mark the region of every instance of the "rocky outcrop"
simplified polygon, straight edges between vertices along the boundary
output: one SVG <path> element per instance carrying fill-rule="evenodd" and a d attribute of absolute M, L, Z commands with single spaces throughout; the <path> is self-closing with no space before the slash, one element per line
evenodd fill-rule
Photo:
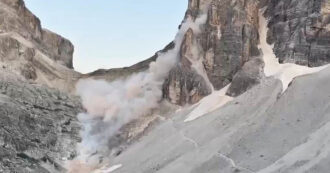
<path fill-rule="evenodd" d="M 202 98 L 207 95 L 211 93 L 212 89 L 208 84 L 206 80 L 203 78 L 202 74 L 205 70 L 198 71 L 197 67 L 191 67 L 194 65 L 200 63 L 200 57 L 196 52 L 198 53 L 197 41 L 195 37 L 194 33 L 192 29 L 188 29 L 184 36 L 184 38 L 181 46 L 178 65 L 171 70 L 168 77 L 165 82 L 163 86 L 163 98 L 170 100 L 174 104 L 183 105 L 187 103 L 192 104 L 198 102 Z"/>
<path fill-rule="evenodd" d="M 63 165 L 65 160 L 73 159 L 76 155 L 75 146 L 80 139 L 79 134 L 80 127 L 76 115 L 83 110 L 78 99 L 61 92 L 41 86 L 29 84 L 22 81 L 7 81 L 1 77 L 0 86 L 0 116 L 1 120 L 0 125 L 0 172 L 7 173 L 17 172 L 32 173 L 36 173 L 65 172 Z"/>
<path fill-rule="evenodd" d="M 58 88 L 65 91 L 73 91 L 75 81 L 80 77 L 80 74 L 72 69 L 73 46 L 70 41 L 48 30 L 42 29 L 39 19 L 28 10 L 22 0 L 0 0 L 0 57 L 2 69 L 23 77 L 28 80 L 44 84 L 50 87 Z"/>
<path fill-rule="evenodd" d="M 268 41 L 270 44 L 274 44 L 274 51 L 276 55 L 281 63 L 287 63 L 289 62 L 312 67 L 324 65 L 330 62 L 330 12 L 329 10 L 330 6 L 329 1 L 325 0 L 269 0 L 266 4 L 266 9 L 265 13 L 269 20 L 269 24 Z"/>
<path fill-rule="evenodd" d="M 231 83 L 236 75 L 237 79 L 245 76 L 244 86 L 239 86 L 243 83 L 237 81 L 233 83 L 231 88 L 235 88 L 235 93 L 241 93 L 245 91 L 253 85 L 258 83 L 260 73 L 259 72 L 262 67 L 262 63 L 256 63 L 255 57 L 259 56 L 260 53 L 257 47 L 259 43 L 258 28 L 258 2 L 253 0 L 242 0 L 236 1 L 226 0 L 224 1 L 190 0 L 185 19 L 190 18 L 194 19 L 206 12 L 207 18 L 206 23 L 201 28 L 201 32 L 197 34 L 188 31 L 182 44 L 183 49 L 180 50 L 180 65 L 173 69 L 177 74 L 170 73 L 164 85 L 164 96 L 172 102 L 181 105 L 195 103 L 205 96 L 211 93 L 211 88 L 218 90 Z M 192 53 L 191 48 L 192 46 L 198 53 L 194 55 L 202 64 L 200 69 L 195 70 L 190 66 Z M 255 65 L 247 65 L 250 69 L 247 71 L 242 69 L 245 63 L 250 61 L 254 61 L 249 63 Z M 193 38 L 193 41 L 187 41 L 188 38 Z M 190 73 L 187 73 L 187 69 L 190 69 Z M 189 91 L 188 93 L 183 91 Z"/>

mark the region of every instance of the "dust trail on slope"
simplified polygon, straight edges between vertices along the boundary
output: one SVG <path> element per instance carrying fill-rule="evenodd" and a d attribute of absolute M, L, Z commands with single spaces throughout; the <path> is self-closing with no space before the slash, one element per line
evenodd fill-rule
<path fill-rule="evenodd" d="M 149 113 L 154 109 L 157 108 L 162 97 L 162 85 L 170 70 L 174 67 L 177 62 L 182 41 L 186 32 L 190 27 L 197 35 L 200 31 L 200 25 L 206 22 L 207 17 L 204 13 L 194 20 L 189 17 L 182 23 L 181 27 L 176 36 L 175 41 L 175 47 L 167 52 L 163 53 L 159 53 L 156 61 L 150 64 L 149 69 L 145 72 L 138 73 L 127 78 L 128 79 L 119 80 L 109 83 L 105 81 L 88 79 L 79 81 L 76 87 L 78 96 L 81 96 L 83 105 L 87 112 L 79 114 L 78 117 L 84 128 L 81 133 L 82 141 L 78 146 L 78 156 L 75 160 L 68 163 L 69 172 L 90 172 L 98 167 L 104 155 L 109 154 L 109 139 L 114 136 L 122 126 L 126 124 L 132 120 Z"/>

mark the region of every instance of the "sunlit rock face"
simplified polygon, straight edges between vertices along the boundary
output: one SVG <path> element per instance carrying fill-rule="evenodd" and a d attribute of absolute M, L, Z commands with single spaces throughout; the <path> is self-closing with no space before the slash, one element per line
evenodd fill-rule
<path fill-rule="evenodd" d="M 56 34 L 41 27 L 40 20 L 29 11 L 25 6 L 24 1 L 20 0 L 0 0 L 0 64 L 3 71 L 13 73 L 30 81 L 39 83 L 66 91 L 73 91 L 75 81 L 79 78 L 80 74 L 74 71 L 73 68 L 72 60 L 74 48 L 70 41 Z"/>
<path fill-rule="evenodd" d="M 269 18 L 269 24 L 268 41 L 270 44 L 274 44 L 274 51 L 280 62 L 285 63 L 289 62 L 312 67 L 324 65 L 330 62 L 330 8 L 329 1 L 325 0 L 316 0 L 312 1 L 308 0 L 270 0 L 267 4 L 265 16 Z"/>

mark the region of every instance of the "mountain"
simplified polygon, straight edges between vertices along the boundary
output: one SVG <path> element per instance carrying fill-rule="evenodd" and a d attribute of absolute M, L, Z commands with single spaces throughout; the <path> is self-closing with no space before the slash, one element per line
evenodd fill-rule
<path fill-rule="evenodd" d="M 176 36 L 171 43 L 151 57 L 130 67 L 111 69 L 101 69 L 88 74 L 80 74 L 73 69 L 72 59 L 74 48 L 71 42 L 59 35 L 41 27 L 40 20 L 26 8 L 23 0 L 0 0 L 0 135 L 0 172 L 8 173 L 15 172 L 39 173 L 58 172 L 86 173 L 97 172 L 139 172 L 143 173 L 166 172 L 183 172 L 198 173 L 202 172 L 241 173 L 305 172 L 324 173 L 329 171 L 330 125 L 329 93 L 330 59 L 330 3 L 326 0 L 188 0 L 188 8 Z"/>
<path fill-rule="evenodd" d="M 74 82 L 79 78 L 80 74 L 72 69 L 73 67 L 72 60 L 74 48 L 70 41 L 52 32 L 41 27 L 40 20 L 29 11 L 25 6 L 23 0 L 0 0 L 0 15 L 1 26 L 0 33 L 0 48 L 1 66 L 2 70 L 16 75 L 20 78 L 34 82 L 46 85 L 50 87 L 58 88 L 64 91 L 73 91 L 74 87 Z"/>
<path fill-rule="evenodd" d="M 79 98 L 68 93 L 74 90 L 74 82 L 79 78 L 80 74 L 72 69 L 72 63 L 73 45 L 66 39 L 50 31 L 41 28 L 39 19 L 30 12 L 25 6 L 23 0 L 0 0 L 0 111 L 0 172 L 7 173 L 18 172 L 23 173 L 29 173 L 64 172 L 65 170 L 63 163 L 66 159 L 73 159 L 77 154 L 75 148 L 76 144 L 81 140 L 79 133 L 81 128 L 76 115 L 84 110 L 83 109 Z"/>

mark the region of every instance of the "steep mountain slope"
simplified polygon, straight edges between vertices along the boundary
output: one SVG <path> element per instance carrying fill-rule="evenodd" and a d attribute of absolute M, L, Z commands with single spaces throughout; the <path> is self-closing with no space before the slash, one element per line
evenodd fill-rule
<path fill-rule="evenodd" d="M 145 173 L 164 172 L 212 172 L 216 173 L 251 172 L 316 172 L 325 173 L 329 168 L 329 125 L 330 115 L 329 104 L 330 98 L 328 90 L 330 86 L 329 80 L 330 68 L 313 75 L 301 77 L 293 82 L 290 88 L 282 95 L 281 93 L 282 87 L 280 82 L 272 78 L 264 80 L 258 85 L 235 99 L 225 106 L 194 121 L 187 123 L 183 122 L 187 115 L 187 110 L 176 113 L 171 119 L 166 120 L 153 131 L 120 155 L 112 159 L 110 167 L 114 165 L 123 165 L 114 172 L 141 172 Z"/>
<path fill-rule="evenodd" d="M 23 0 L 0 0 L 0 53 L 2 71 L 5 71 L 16 74 L 28 80 L 47 85 L 47 86 L 60 89 L 66 91 L 72 91 L 74 88 L 74 81 L 78 80 L 80 74 L 72 69 L 72 64 L 73 46 L 70 41 L 50 31 L 41 28 L 39 19 L 30 12 L 25 6 Z"/>

